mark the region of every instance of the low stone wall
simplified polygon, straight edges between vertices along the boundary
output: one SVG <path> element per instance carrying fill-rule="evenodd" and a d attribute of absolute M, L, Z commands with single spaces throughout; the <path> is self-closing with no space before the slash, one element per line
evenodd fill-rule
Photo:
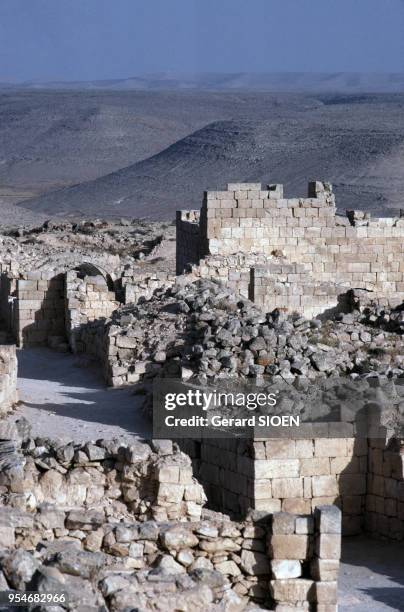
<path fill-rule="evenodd" d="M 366 529 L 371 533 L 386 538 L 404 540 L 404 442 L 397 440 L 387 441 L 382 439 L 374 439 L 369 441 L 369 466 L 366 502 Z"/>
<path fill-rule="evenodd" d="M 194 472 L 206 490 L 210 504 L 216 509 L 242 516 L 251 508 L 259 511 L 305 513 L 313 512 L 318 505 L 337 504 L 343 510 L 343 528 L 345 535 L 359 533 L 363 526 L 366 490 L 368 444 L 366 439 L 342 438 L 319 438 L 296 440 L 275 439 L 262 441 L 211 439 L 196 441 L 181 441 L 182 448 L 193 458 Z"/>
<path fill-rule="evenodd" d="M 207 256 L 197 264 L 191 266 L 190 272 L 194 278 L 211 279 L 217 280 L 221 282 L 227 287 L 244 297 L 251 299 L 250 291 L 251 279 L 251 269 L 257 266 L 266 266 L 274 261 L 278 261 L 278 259 L 262 254 L 250 254 L 236 253 L 236 254 L 225 256 Z"/>
<path fill-rule="evenodd" d="M 16 349 L 15 345 L 0 345 L 0 417 L 8 412 L 18 400 L 17 383 L 17 370 L 18 366 L 17 362 Z"/>
<path fill-rule="evenodd" d="M 337 507 L 317 507 L 314 513 L 302 514 L 251 511 L 244 521 L 236 522 L 215 512 L 202 510 L 206 498 L 201 485 L 194 479 L 190 459 L 168 440 L 127 444 L 116 440 L 64 444 L 44 438 L 30 439 L 28 422 L 21 420 L 1 431 L 0 514 L 0 534 L 4 551 L 0 560 L 0 582 L 6 588 L 44 592 L 55 590 L 67 592 L 74 610 L 94 601 L 105 604 L 108 610 L 122 610 L 136 596 L 136 604 L 167 606 L 167 597 L 171 599 L 170 609 L 177 609 L 180 597 L 206 595 L 205 602 L 212 611 L 228 604 L 242 611 L 253 601 L 279 609 L 328 605 L 327 612 L 336 610 L 336 587 L 341 545 L 341 515 Z M 46 580 L 50 567 L 54 567 L 51 586 Z M 164 583 L 164 605 L 157 585 Z"/>
<path fill-rule="evenodd" d="M 179 597 L 194 585 L 193 580 L 212 592 L 204 599 L 210 610 L 224 609 L 213 604 L 232 605 L 241 612 L 253 601 L 277 610 L 311 608 L 332 612 L 337 610 L 337 583 L 341 545 L 340 513 L 334 506 L 317 508 L 314 515 L 300 516 L 284 513 L 254 517 L 239 524 L 213 515 L 198 523 L 117 522 L 100 510 L 68 510 L 49 504 L 42 504 L 34 515 L 0 508 L 0 529 L 4 551 L 0 563 L 0 576 L 7 587 L 27 590 L 36 571 L 37 580 L 41 575 L 41 554 L 34 563 L 29 551 L 54 549 L 58 552 L 46 561 L 48 566 L 54 567 L 52 587 L 57 588 L 58 580 L 63 581 L 63 591 L 74 601 L 78 596 L 68 578 L 72 575 L 81 577 L 84 596 L 88 587 L 85 582 L 96 572 L 93 584 L 99 597 L 107 606 L 107 610 L 121 610 L 133 602 L 134 594 L 138 605 L 144 603 L 147 609 L 159 600 L 164 609 L 178 609 Z M 164 584 L 164 601 L 155 583 L 162 579 Z M 18 572 L 19 562 L 33 571 Z M 138 570 L 142 570 L 143 579 L 140 586 L 136 578 Z M 195 599 L 195 593 L 193 589 L 188 595 Z M 16 547 L 21 550 L 17 553 L 9 551 Z"/>
<path fill-rule="evenodd" d="M 151 444 L 139 442 L 129 445 L 116 440 L 108 440 L 84 444 L 63 444 L 45 439 L 27 440 L 24 450 L 15 458 L 21 469 L 18 473 L 4 469 L 0 477 L 0 491 L 7 494 L 9 503 L 23 509 L 34 508 L 42 503 L 47 502 L 73 507 L 93 505 L 115 507 L 117 511 L 150 518 L 184 520 L 199 520 L 206 499 L 202 488 L 193 477 L 190 459 L 168 441 Z"/>

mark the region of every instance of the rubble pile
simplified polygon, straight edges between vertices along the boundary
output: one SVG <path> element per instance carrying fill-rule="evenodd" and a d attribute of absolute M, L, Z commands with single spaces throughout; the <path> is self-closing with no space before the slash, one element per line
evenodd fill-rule
<path fill-rule="evenodd" d="M 37 514 L 11 513 L 7 507 L 0 510 L 4 549 L 0 554 L 0 582 L 4 587 L 29 591 L 50 592 L 58 591 L 66 594 L 68 605 L 60 609 L 76 610 L 85 605 L 91 606 L 85 610 L 132 610 L 135 602 L 138 610 L 189 610 L 193 609 L 226 610 L 248 610 L 250 600 L 264 602 L 269 600 L 270 562 L 266 554 L 266 528 L 255 526 L 252 522 L 234 523 L 217 516 L 197 523 L 171 524 L 149 521 L 140 523 L 118 521 L 97 510 L 64 510 L 49 504 L 39 506 Z"/>
<path fill-rule="evenodd" d="M 152 443 L 137 441 L 129 445 L 115 439 L 84 443 L 65 442 L 43 438 L 26 438 L 20 446 L 16 441 L 19 437 L 8 432 L 7 436 L 3 436 L 8 463 L 3 468 L 0 477 L 0 494 L 5 504 L 24 510 L 35 510 L 41 503 L 50 502 L 62 507 L 67 506 L 73 507 L 83 505 L 103 508 L 111 515 L 137 517 L 141 520 L 151 518 L 159 520 L 199 520 L 206 498 L 202 487 L 193 477 L 191 459 L 169 441 Z"/>
<path fill-rule="evenodd" d="M 385 378 L 402 377 L 404 373 L 403 339 L 404 310 L 389 311 L 368 307 L 363 312 L 356 310 L 324 322 L 318 319 L 309 320 L 297 315 L 288 316 L 278 310 L 265 314 L 248 300 L 242 298 L 219 283 L 211 280 L 199 280 L 193 283 L 183 277 L 173 288 L 157 290 L 150 300 L 119 309 L 113 315 L 108 331 L 109 346 L 108 353 L 109 378 L 114 385 L 136 382 L 156 375 L 175 376 L 181 375 L 182 379 L 212 380 L 234 378 L 280 377 L 290 383 L 302 376 L 311 381 L 337 374 L 353 378 L 379 375 Z"/>
<path fill-rule="evenodd" d="M 326 506 L 317 509 L 315 515 L 300 515 L 251 511 L 244 521 L 236 522 L 219 513 L 201 509 L 206 499 L 202 488 L 193 477 L 190 460 L 170 441 L 139 442 L 127 445 L 114 441 L 78 444 L 31 438 L 29 424 L 22 418 L 16 425 L 2 425 L 0 432 L 0 501 L 0 585 L 1 589 L 64 595 L 51 609 L 58 610 L 119 611 L 136 609 L 140 612 L 151 610 L 191 610 L 233 611 L 271 609 L 274 605 L 295 607 L 301 600 L 321 603 L 325 600 L 335 604 L 340 551 L 341 516 L 338 508 Z M 43 609 L 34 602 L 28 609 Z"/>

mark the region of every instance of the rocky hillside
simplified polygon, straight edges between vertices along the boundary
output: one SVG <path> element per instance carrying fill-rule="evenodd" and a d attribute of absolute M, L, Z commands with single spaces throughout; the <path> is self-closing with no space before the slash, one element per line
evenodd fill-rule
<path fill-rule="evenodd" d="M 17 94 L 12 97 L 4 96 L 0 178 L 10 190 L 25 187 L 40 195 L 25 200 L 22 205 L 34 213 L 50 215 L 110 215 L 146 216 L 157 219 L 172 219 L 177 208 L 199 208 L 203 189 L 220 188 L 233 179 L 284 183 L 289 196 L 305 194 L 307 181 L 313 178 L 325 178 L 334 184 L 339 208 L 361 208 L 377 214 L 395 214 L 402 205 L 404 178 L 402 155 L 404 145 L 403 100 L 402 95 L 354 95 L 318 94 L 312 95 L 252 93 L 192 92 L 131 93 L 45 92 Z"/>

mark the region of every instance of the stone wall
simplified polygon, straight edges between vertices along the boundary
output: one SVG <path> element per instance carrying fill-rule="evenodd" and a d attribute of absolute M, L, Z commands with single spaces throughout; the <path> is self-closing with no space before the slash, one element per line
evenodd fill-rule
<path fill-rule="evenodd" d="M 13 327 L 18 347 L 47 345 L 49 337 L 65 337 L 65 310 L 64 287 L 64 274 L 57 274 L 53 271 L 33 271 L 26 274 L 25 278 L 16 281 L 15 319 Z"/>
<path fill-rule="evenodd" d="M 88 586 L 83 578 L 91 581 L 97 592 L 90 590 L 92 596 L 99 595 L 98 603 L 104 602 L 108 610 L 130 609 L 136 597 L 136 604 L 144 609 L 188 609 L 185 598 L 200 610 L 246 609 L 252 601 L 279 611 L 287 609 L 310 609 L 314 606 L 320 611 L 333 612 L 337 611 L 337 582 L 341 546 L 340 515 L 335 507 L 319 507 L 313 517 L 280 513 L 238 523 L 212 516 L 208 520 L 185 524 L 174 523 L 115 521 L 99 509 L 71 510 L 44 503 L 34 515 L 0 508 L 0 529 L 4 548 L 0 564 L 0 576 L 7 587 L 28 590 L 35 571 L 37 580 L 53 566 L 52 587 L 56 589 L 60 580 L 76 609 L 83 609 L 83 598 L 89 597 Z M 42 557 L 36 553 L 35 563 L 30 555 L 36 550 L 45 550 L 53 545 L 56 551 L 45 563 L 48 570 L 41 565 Z M 81 577 L 81 594 L 74 590 L 70 579 L 71 574 Z M 142 570 L 142 581 L 136 579 L 138 570 Z M 205 594 L 197 591 L 197 585 L 205 589 Z M 21 549 L 16 553 L 11 550 L 15 547 Z M 164 589 L 158 588 L 163 580 Z M 20 562 L 25 571 L 20 572 Z"/>
<path fill-rule="evenodd" d="M 93 338 L 93 334 L 88 334 L 86 330 L 90 323 L 98 320 L 105 321 L 119 305 L 114 292 L 109 289 L 106 279 L 101 275 L 87 275 L 75 270 L 66 273 L 65 282 L 66 317 L 66 331 L 71 350 L 75 352 L 82 352 L 98 356 L 100 351 L 99 344 L 100 338 Z"/>
<path fill-rule="evenodd" d="M 244 516 L 250 507 L 258 511 L 274 512 L 311 513 L 318 505 L 336 504 L 342 508 L 344 534 L 359 533 L 362 529 L 365 505 L 368 449 L 366 439 L 342 438 L 327 438 L 288 440 L 282 438 L 258 441 L 223 439 L 204 439 L 200 441 L 181 441 L 181 447 L 193 458 L 194 472 L 204 487 L 211 505 L 234 516 Z"/>
<path fill-rule="evenodd" d="M 404 540 L 404 441 L 392 440 L 388 442 L 384 439 L 371 439 L 369 443 L 369 466 L 366 505 L 366 527 L 368 531 L 381 537 L 400 540 Z"/>
<path fill-rule="evenodd" d="M 190 272 L 194 278 L 213 279 L 218 280 L 237 293 L 246 298 L 251 297 L 251 270 L 256 266 L 265 266 L 275 261 L 264 254 L 250 254 L 238 253 L 233 255 L 221 256 L 207 256 L 196 265 L 190 266 Z"/>
<path fill-rule="evenodd" d="M 271 263 L 264 267 L 251 267 L 249 290 L 249 298 L 265 312 L 271 312 L 276 309 L 287 309 L 304 315 L 308 318 L 314 318 L 318 315 L 335 311 L 343 301 L 342 297 L 349 288 L 349 284 L 345 286 L 327 281 L 316 281 L 307 273 L 303 264 L 282 262 L 284 263 Z"/>
<path fill-rule="evenodd" d="M 393 305 L 404 300 L 404 218 L 389 218 L 371 219 L 369 215 L 351 210 L 346 217 L 336 215 L 335 199 L 330 184 L 313 182 L 309 184 L 309 198 L 284 199 L 282 186 L 276 184 L 263 191 L 260 184 L 229 184 L 227 191 L 205 191 L 199 223 L 199 241 L 200 265 L 205 266 L 204 258 L 214 256 L 222 258 L 221 268 L 227 268 L 229 255 L 258 255 L 261 259 L 255 265 L 262 266 L 262 256 L 266 256 L 268 264 L 272 258 L 284 258 L 284 264 L 299 264 L 299 274 L 307 274 L 314 291 L 327 291 L 333 304 L 335 296 L 331 289 L 332 284 L 365 289 L 390 300 Z M 178 233 L 178 273 L 186 269 L 186 263 L 195 263 L 197 248 L 195 244 L 187 262 L 186 257 L 191 242 L 183 228 L 196 225 L 196 217 L 191 223 L 186 221 L 186 210 L 177 217 Z M 283 300 L 278 296 L 277 302 L 285 309 L 305 308 L 307 300 L 309 311 L 322 305 L 322 300 L 312 299 L 311 293 L 297 304 L 296 296 L 287 291 L 282 291 Z M 267 269 L 269 290 L 274 291 L 273 285 L 278 282 L 278 272 Z M 275 296 L 270 294 L 268 301 L 270 307 Z M 222 271 L 223 280 L 231 273 Z M 194 243 L 198 235 L 194 227 Z M 189 211 L 189 215 L 194 219 L 194 211 Z M 317 283 L 330 283 L 320 287 Z M 242 291 L 246 294 L 245 284 Z"/>
<path fill-rule="evenodd" d="M 206 500 L 202 486 L 194 479 L 190 459 L 169 441 L 152 443 L 142 442 L 125 443 L 118 440 L 103 440 L 85 443 L 66 443 L 40 438 L 27 440 L 20 452 L 16 450 L 11 469 L 4 466 L 0 477 L 0 492 L 7 495 L 8 503 L 23 510 L 33 510 L 43 503 L 52 503 L 65 507 L 94 506 L 129 515 L 159 520 L 199 520 L 202 508 Z"/>
<path fill-rule="evenodd" d="M 4 272 L 0 274 L 0 332 L 12 332 L 14 324 L 15 316 L 14 312 L 15 308 L 16 284 L 16 280 L 12 278 L 10 274 Z"/>
<path fill-rule="evenodd" d="M 202 486 L 194 479 L 190 458 L 169 440 L 126 443 L 119 440 L 102 440 L 84 443 L 64 443 L 43 438 L 30 439 L 28 422 L 22 419 L 0 431 L 0 440 L 8 439 L 1 455 L 0 492 L 0 531 L 3 547 L 10 550 L 12 565 L 6 560 L 7 553 L 0 559 L 0 579 L 15 587 L 18 560 L 22 558 L 32 567 L 24 551 L 46 551 L 50 545 L 57 570 L 73 574 L 85 580 L 94 575 L 90 568 L 96 569 L 100 583 L 105 577 L 104 570 L 110 568 L 116 579 L 118 568 L 129 580 L 124 589 L 130 588 L 131 572 L 144 569 L 143 582 L 150 576 L 164 576 L 165 589 L 172 576 L 183 574 L 220 590 L 214 598 L 220 600 L 224 592 L 231 590 L 241 611 L 253 599 L 281 610 L 283 606 L 327 604 L 336 609 L 336 587 L 341 545 L 341 515 L 337 507 L 319 506 L 314 512 L 296 514 L 283 512 L 251 511 L 243 522 L 236 522 L 215 512 L 202 510 L 206 498 Z M 101 583 L 98 587 L 108 602 L 108 610 L 122 609 L 108 597 L 119 592 L 119 588 L 103 589 Z M 25 590 L 41 559 L 41 554 L 37 554 L 33 570 L 18 588 Z M 136 593 L 142 593 L 135 575 Z M 119 602 L 123 601 L 124 593 L 119 593 Z M 64 591 L 72 586 L 66 581 Z"/>
<path fill-rule="evenodd" d="M 200 212 L 191 210 L 193 211 L 177 211 L 176 220 L 176 238 L 177 242 L 176 251 L 176 273 L 181 274 L 185 271 L 188 265 L 197 263 L 201 257 L 200 246 L 200 231 L 199 226 Z"/>
<path fill-rule="evenodd" d="M 0 417 L 8 412 L 18 400 L 17 383 L 17 366 L 16 347 L 13 345 L 0 345 Z"/>

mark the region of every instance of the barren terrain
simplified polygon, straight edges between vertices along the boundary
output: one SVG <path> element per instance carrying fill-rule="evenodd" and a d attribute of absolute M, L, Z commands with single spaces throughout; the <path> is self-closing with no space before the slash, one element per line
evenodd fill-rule
<path fill-rule="evenodd" d="M 0 200 L 3 222 L 15 224 L 28 223 L 51 216 L 121 216 L 172 219 L 177 208 L 199 207 L 203 188 L 222 188 L 230 180 L 256 180 L 285 183 L 287 196 L 305 195 L 307 181 L 313 177 L 333 181 L 339 208 L 363 208 L 375 214 L 394 215 L 401 208 L 404 183 L 403 149 L 404 145 L 404 94 L 283 94 L 236 91 L 111 91 L 3 90 L 0 100 Z"/>

